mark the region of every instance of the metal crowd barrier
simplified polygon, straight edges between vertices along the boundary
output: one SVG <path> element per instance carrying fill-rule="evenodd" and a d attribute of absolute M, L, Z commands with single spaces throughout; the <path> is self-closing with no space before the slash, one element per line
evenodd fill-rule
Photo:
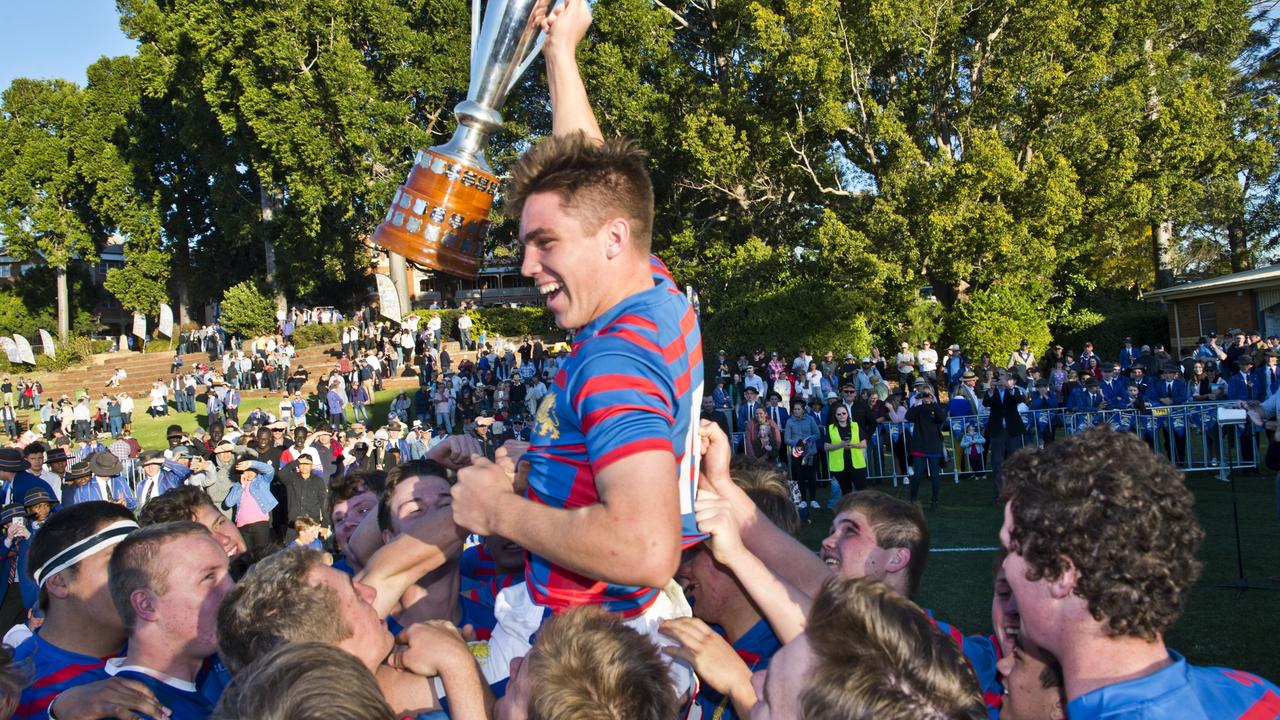
<path fill-rule="evenodd" d="M 1224 478 L 1228 470 L 1256 468 L 1260 459 L 1259 440 L 1262 432 L 1246 420 L 1219 422 L 1219 410 L 1238 408 L 1236 401 L 1187 404 L 1138 410 L 1101 410 L 1078 412 L 1064 408 L 1032 410 L 1022 413 L 1025 429 L 1023 445 L 1038 447 L 1097 425 L 1109 425 L 1119 431 L 1136 433 L 1155 451 L 1186 472 L 1219 472 Z M 911 453 L 913 423 L 880 423 L 868 441 L 866 452 L 868 480 L 874 483 L 890 482 L 896 487 L 908 479 L 913 463 Z M 989 453 L 984 441 L 983 452 L 973 459 L 961 444 L 968 425 L 973 425 L 980 436 L 985 429 L 988 415 L 948 416 L 943 429 L 943 477 L 950 476 L 956 484 L 963 478 L 983 475 L 991 469 Z M 742 433 L 733 433 L 734 451 L 742 451 Z M 819 482 L 827 479 L 819 462 Z"/>

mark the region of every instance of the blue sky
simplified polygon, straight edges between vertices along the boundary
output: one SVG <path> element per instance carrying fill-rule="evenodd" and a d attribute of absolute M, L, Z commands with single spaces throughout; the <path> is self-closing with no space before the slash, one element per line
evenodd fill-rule
<path fill-rule="evenodd" d="M 137 43 L 124 36 L 119 26 L 117 10 L 114 0 L 0 0 L 0 90 L 6 89 L 15 77 L 53 78 L 61 77 L 82 85 L 86 82 L 85 69 L 103 55 L 114 56 L 135 53 Z"/>

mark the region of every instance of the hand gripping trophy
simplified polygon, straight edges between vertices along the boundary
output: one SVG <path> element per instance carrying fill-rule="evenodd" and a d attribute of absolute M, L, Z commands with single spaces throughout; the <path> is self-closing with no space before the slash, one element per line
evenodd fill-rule
<path fill-rule="evenodd" d="M 490 210 L 498 188 L 498 180 L 485 158 L 484 149 L 490 135 L 503 126 L 499 108 L 539 50 L 541 39 L 535 8 L 546 0 L 488 0 L 481 18 L 479 0 L 473 0 L 469 96 L 454 109 L 459 126 L 447 144 L 418 152 L 406 183 L 399 188 L 384 218 L 373 235 L 373 242 L 392 253 L 392 278 L 404 299 L 403 258 L 459 277 L 474 278 L 479 270 Z"/>

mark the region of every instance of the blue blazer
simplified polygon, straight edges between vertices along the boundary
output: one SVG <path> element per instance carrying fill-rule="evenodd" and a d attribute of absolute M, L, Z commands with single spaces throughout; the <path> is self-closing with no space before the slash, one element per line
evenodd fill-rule
<path fill-rule="evenodd" d="M 1156 379 L 1149 382 L 1146 396 L 1149 404 L 1154 406 L 1167 404 L 1160 401 L 1162 397 L 1169 397 L 1174 405 L 1186 404 L 1188 397 L 1188 390 L 1184 380 L 1177 378 L 1172 383 L 1172 391 L 1165 393 L 1166 381 L 1162 379 Z"/>
<path fill-rule="evenodd" d="M 1256 368 L 1254 372 L 1255 380 L 1255 385 L 1261 390 L 1261 399 L 1269 398 L 1273 394 L 1280 391 L 1280 365 L 1276 369 L 1276 380 L 1272 382 L 1270 376 L 1269 368 L 1265 367 Z"/>
<path fill-rule="evenodd" d="M 1243 373 L 1236 373 L 1229 378 L 1227 385 L 1227 399 L 1235 401 L 1260 401 L 1265 399 L 1264 390 L 1262 385 L 1253 374 L 1247 376 Z"/>
<path fill-rule="evenodd" d="M 1098 380 L 1099 384 L 1102 389 L 1102 394 L 1106 398 L 1109 405 L 1114 406 L 1122 404 L 1128 400 L 1127 388 L 1128 386 L 1127 379 L 1123 376 L 1118 375 L 1110 380 L 1110 386 L 1106 380 Z"/>

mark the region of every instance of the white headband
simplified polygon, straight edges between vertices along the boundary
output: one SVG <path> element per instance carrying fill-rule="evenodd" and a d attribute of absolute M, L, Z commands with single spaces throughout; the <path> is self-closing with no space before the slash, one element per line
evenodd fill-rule
<path fill-rule="evenodd" d="M 84 559 L 104 549 L 118 544 L 139 525 L 135 522 L 130 520 L 120 520 L 104 528 L 100 531 L 75 543 L 46 562 L 32 574 L 37 586 L 42 588 L 45 581 L 50 577 L 78 563 Z"/>

